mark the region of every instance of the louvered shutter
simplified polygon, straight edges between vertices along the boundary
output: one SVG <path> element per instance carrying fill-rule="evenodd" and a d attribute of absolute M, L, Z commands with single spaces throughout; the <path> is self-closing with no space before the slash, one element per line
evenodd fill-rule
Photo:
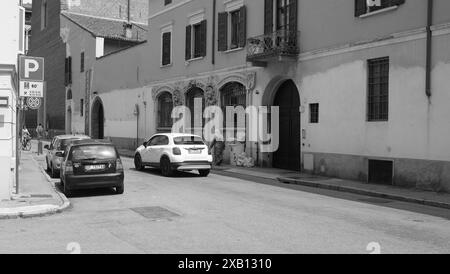
<path fill-rule="evenodd" d="M 367 4 L 366 0 L 355 0 L 355 17 L 358 17 L 366 13 L 367 11 Z"/>
<path fill-rule="evenodd" d="M 72 84 L 72 57 L 68 57 L 68 84 Z"/>
<path fill-rule="evenodd" d="M 244 46 L 245 48 L 247 37 L 246 30 L 247 26 L 246 11 L 246 7 L 244 6 L 240 9 L 239 28 L 239 47 L 243 48 Z"/>
<path fill-rule="evenodd" d="M 223 52 L 228 50 L 228 12 L 218 13 L 218 51 L 219 51 Z"/>
<path fill-rule="evenodd" d="M 264 17 L 265 15 L 264 24 L 264 34 L 269 34 L 273 33 L 273 16 L 273 0 L 265 0 L 265 12 Z"/>
<path fill-rule="evenodd" d="M 204 57 L 206 56 L 207 46 L 207 21 L 205 20 L 201 22 L 200 31 L 200 54 L 203 58 Z"/>
<path fill-rule="evenodd" d="M 185 60 L 190 60 L 192 57 L 192 26 L 190 25 L 186 27 L 186 35 L 185 52 Z"/>

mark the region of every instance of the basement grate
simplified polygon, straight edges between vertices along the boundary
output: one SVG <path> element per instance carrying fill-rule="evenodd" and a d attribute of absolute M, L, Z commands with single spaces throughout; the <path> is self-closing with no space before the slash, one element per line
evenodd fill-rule
<path fill-rule="evenodd" d="M 154 220 L 169 219 L 181 216 L 178 214 L 161 207 L 141 207 L 139 208 L 132 208 L 130 209 L 136 213 L 137 213 L 145 218 Z"/>

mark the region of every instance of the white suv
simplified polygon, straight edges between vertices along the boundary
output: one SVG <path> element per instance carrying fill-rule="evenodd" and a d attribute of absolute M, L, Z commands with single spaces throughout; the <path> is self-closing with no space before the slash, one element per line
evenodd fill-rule
<path fill-rule="evenodd" d="M 199 136 L 188 134 L 157 134 L 151 138 L 136 150 L 134 162 L 136 170 L 143 170 L 147 166 L 158 168 L 160 168 L 164 176 L 171 176 L 175 170 L 182 171 L 188 171 L 197 170 L 201 176 L 206 177 L 209 175 L 212 165 L 212 156 L 207 146 L 201 137 Z"/>

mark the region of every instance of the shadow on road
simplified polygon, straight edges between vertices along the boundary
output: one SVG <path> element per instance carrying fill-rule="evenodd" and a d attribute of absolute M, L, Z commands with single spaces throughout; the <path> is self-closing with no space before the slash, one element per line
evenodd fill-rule
<path fill-rule="evenodd" d="M 188 172 L 174 171 L 172 178 L 201 178 L 201 177 L 198 173 L 192 172 Z M 134 168 L 130 168 L 129 170 L 138 172 L 142 172 L 142 173 L 156 176 L 160 177 L 164 177 L 159 169 L 153 168 L 147 168 L 142 171 L 139 171 Z"/>
<path fill-rule="evenodd" d="M 117 195 L 115 189 L 113 188 L 99 188 L 101 189 L 96 189 L 76 190 L 72 190 L 70 198 L 87 198 L 92 197 L 109 196 L 113 196 Z M 63 188 L 61 182 L 55 184 L 56 188 L 61 192 L 63 192 Z"/>

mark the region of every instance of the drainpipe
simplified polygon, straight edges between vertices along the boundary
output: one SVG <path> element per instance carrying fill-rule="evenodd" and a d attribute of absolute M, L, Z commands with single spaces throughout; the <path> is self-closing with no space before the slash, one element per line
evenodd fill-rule
<path fill-rule="evenodd" d="M 432 32 L 431 28 L 433 24 L 433 0 L 428 0 L 427 17 L 426 38 L 426 90 L 426 94 L 428 98 L 430 98 L 432 94 L 431 89 L 431 81 L 432 59 Z"/>
<path fill-rule="evenodd" d="M 214 66 L 215 62 L 215 41 L 216 37 L 215 33 L 216 29 L 216 0 L 213 0 L 213 14 L 212 16 L 213 20 L 212 35 L 213 39 L 212 40 L 212 63 Z"/>

